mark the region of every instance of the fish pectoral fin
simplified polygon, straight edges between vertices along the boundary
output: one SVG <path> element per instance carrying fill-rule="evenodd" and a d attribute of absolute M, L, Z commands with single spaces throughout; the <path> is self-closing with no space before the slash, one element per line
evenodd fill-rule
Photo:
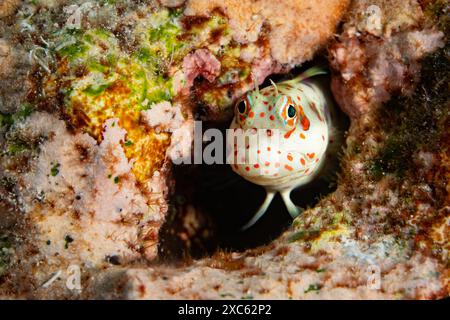
<path fill-rule="evenodd" d="M 290 196 L 290 194 L 293 189 L 289 189 L 281 192 L 280 193 L 288 211 L 292 218 L 294 219 L 301 213 L 302 209 L 294 204 L 291 199 Z"/>
<path fill-rule="evenodd" d="M 241 231 L 244 231 L 253 226 L 264 214 L 267 210 L 274 197 L 276 193 L 277 192 L 267 191 L 266 193 L 266 197 L 264 201 L 258 210 L 254 215 L 241 229 Z"/>

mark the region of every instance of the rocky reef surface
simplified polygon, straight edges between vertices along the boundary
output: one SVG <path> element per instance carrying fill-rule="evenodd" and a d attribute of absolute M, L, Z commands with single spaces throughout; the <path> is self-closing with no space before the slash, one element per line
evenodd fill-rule
<path fill-rule="evenodd" d="M 0 296 L 30 298 L 224 299 L 419 298 L 441 298 L 449 295 L 449 207 L 449 89 L 448 4 L 444 1 L 386 1 L 233 1 L 35 1 L 6 1 L 0 7 L 0 129 L 1 156 L 0 175 Z M 221 251 L 193 262 L 190 258 L 173 264 L 159 260 L 158 251 L 161 225 L 182 217 L 169 214 L 175 209 L 174 188 L 182 183 L 174 177 L 171 164 L 191 151 L 193 120 L 228 122 L 235 99 L 274 73 L 283 73 L 318 56 L 327 58 L 332 71 L 331 85 L 336 101 L 352 120 L 342 150 L 336 190 L 302 213 L 282 235 L 269 244 L 240 252 Z M 184 242 L 193 241 L 193 235 L 200 232 L 201 218 L 189 204 L 181 221 Z M 71 286 L 65 281 L 73 278 L 74 266 L 79 267 L 81 287 Z M 164 237 L 179 236 L 167 231 Z"/>

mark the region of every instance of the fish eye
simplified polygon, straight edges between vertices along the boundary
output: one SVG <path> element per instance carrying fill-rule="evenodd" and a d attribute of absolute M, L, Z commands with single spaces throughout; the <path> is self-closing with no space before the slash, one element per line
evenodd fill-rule
<path fill-rule="evenodd" d="M 296 110 L 294 106 L 293 105 L 289 105 L 287 110 L 287 114 L 289 118 L 294 118 L 296 115 Z"/>
<path fill-rule="evenodd" d="M 240 114 L 244 114 L 245 113 L 247 108 L 246 106 L 246 102 L 247 101 L 243 100 L 239 102 L 237 106 L 237 109 Z"/>

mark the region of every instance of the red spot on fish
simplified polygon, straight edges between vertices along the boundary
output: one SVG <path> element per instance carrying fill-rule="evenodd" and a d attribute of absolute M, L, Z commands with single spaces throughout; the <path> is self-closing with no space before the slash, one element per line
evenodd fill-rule
<path fill-rule="evenodd" d="M 294 118 L 290 119 L 287 121 L 287 123 L 289 126 L 294 126 L 295 122 L 296 122 Z"/>
<path fill-rule="evenodd" d="M 270 162 L 265 162 L 265 166 L 270 166 Z"/>
<path fill-rule="evenodd" d="M 271 104 L 268 108 L 269 111 L 272 111 L 273 107 Z"/>
<path fill-rule="evenodd" d="M 270 115 L 269 118 L 271 121 L 274 121 L 275 117 L 272 115 Z"/>
<path fill-rule="evenodd" d="M 265 113 L 263 112 L 261 112 L 260 115 L 261 118 L 265 117 Z"/>
<path fill-rule="evenodd" d="M 266 132 L 267 136 L 272 136 L 272 130 L 268 129 Z"/>
<path fill-rule="evenodd" d="M 298 106 L 300 118 L 300 122 L 304 131 L 308 131 L 310 126 L 310 122 L 308 118 L 306 116 L 301 105 Z"/>
<path fill-rule="evenodd" d="M 302 133 L 300 133 L 300 137 L 301 139 L 305 139 L 306 138 L 304 134 Z"/>
<path fill-rule="evenodd" d="M 313 159 L 315 155 L 315 153 L 307 153 L 307 156 L 311 159 Z"/>
<path fill-rule="evenodd" d="M 270 146 L 269 148 L 268 146 L 267 149 L 270 153 L 271 149 Z"/>
<path fill-rule="evenodd" d="M 291 166 L 287 165 L 284 166 L 286 170 L 291 171 L 293 171 L 293 168 Z"/>
<path fill-rule="evenodd" d="M 254 168 L 258 169 L 260 167 L 259 164 L 255 164 L 254 167 Z"/>
<path fill-rule="evenodd" d="M 254 113 L 255 112 L 251 111 L 248 116 L 250 117 L 248 118 L 253 118 L 254 117 Z"/>
<path fill-rule="evenodd" d="M 245 167 L 245 169 L 247 172 L 251 170 L 250 169 L 247 165 L 247 167 Z"/>
<path fill-rule="evenodd" d="M 309 119 L 305 116 L 304 115 L 301 119 L 301 124 L 304 131 L 308 131 L 310 127 L 310 123 Z"/>
<path fill-rule="evenodd" d="M 300 161 L 302 165 L 305 165 L 305 161 L 302 157 L 300 160 Z"/>
<path fill-rule="evenodd" d="M 285 137 L 283 138 L 288 139 L 294 131 L 295 129 L 295 127 L 292 129 L 283 136 Z"/>
<path fill-rule="evenodd" d="M 289 154 L 288 153 L 287 158 L 289 161 L 293 161 L 293 158 L 291 154 Z"/>

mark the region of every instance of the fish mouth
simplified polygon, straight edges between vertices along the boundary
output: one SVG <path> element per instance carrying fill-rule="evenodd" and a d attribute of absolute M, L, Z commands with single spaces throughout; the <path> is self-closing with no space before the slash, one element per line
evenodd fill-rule
<path fill-rule="evenodd" d="M 267 189 L 277 191 L 293 187 L 300 186 L 309 182 L 317 176 L 324 164 L 322 159 L 315 168 L 310 168 L 307 171 L 301 170 L 289 172 L 283 169 L 282 163 L 280 163 L 281 156 L 280 154 L 280 159 L 275 160 L 273 157 L 260 157 L 258 161 L 251 163 L 249 161 L 245 161 L 245 163 L 233 164 L 232 167 L 233 171 L 252 183 L 263 186 Z M 252 148 L 248 151 L 252 152 Z"/>

